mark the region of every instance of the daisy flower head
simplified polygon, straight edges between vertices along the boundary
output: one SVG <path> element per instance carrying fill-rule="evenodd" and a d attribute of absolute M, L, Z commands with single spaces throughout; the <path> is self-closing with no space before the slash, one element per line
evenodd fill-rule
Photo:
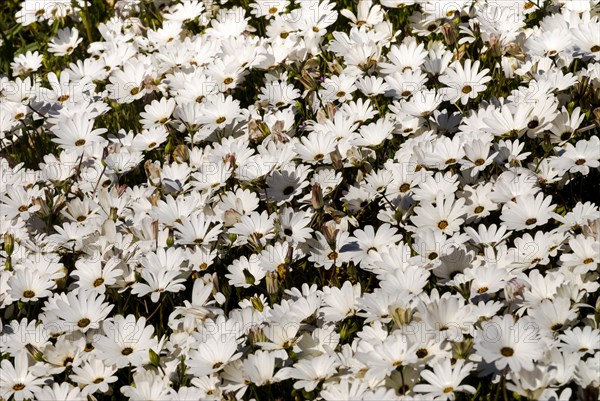
<path fill-rule="evenodd" d="M 515 202 L 508 202 L 503 206 L 500 218 L 509 229 L 514 230 L 521 230 L 530 229 L 535 227 L 545 225 L 550 219 L 553 211 L 557 205 L 551 204 L 552 196 L 544 197 L 544 193 L 539 193 L 535 196 L 531 195 L 517 198 Z"/>
<path fill-rule="evenodd" d="M 471 59 L 466 59 L 463 66 L 458 60 L 439 77 L 440 82 L 444 83 L 448 87 L 443 91 L 447 100 L 453 103 L 460 100 L 462 105 L 466 105 L 470 99 L 475 99 L 479 94 L 487 89 L 486 84 L 493 78 L 488 75 L 490 69 L 484 69 L 479 71 L 480 65 L 479 61 L 472 62 Z"/>
<path fill-rule="evenodd" d="M 421 372 L 421 377 L 426 380 L 428 384 L 419 384 L 412 388 L 414 392 L 426 394 L 433 399 L 440 400 L 454 400 L 456 396 L 454 392 L 465 392 L 475 394 L 475 388 L 469 385 L 460 384 L 469 374 L 474 367 L 473 363 L 467 363 L 462 359 L 458 359 L 453 366 L 448 358 L 446 358 L 432 366 L 433 371 L 425 370 Z"/>
<path fill-rule="evenodd" d="M 102 136 L 107 130 L 103 128 L 93 128 L 94 124 L 94 120 L 90 119 L 87 115 L 81 113 L 73 116 L 72 118 L 59 121 L 52 129 L 55 138 L 51 139 L 63 149 L 67 151 L 74 152 L 80 155 L 95 144 L 103 144 L 107 142 Z"/>
<path fill-rule="evenodd" d="M 274 17 L 280 14 L 285 11 L 288 6 L 289 6 L 290 2 L 286 0 L 284 1 L 262 0 L 256 0 L 249 5 L 252 9 L 251 14 L 257 17 L 264 17 L 269 19 Z"/>
<path fill-rule="evenodd" d="M 464 221 L 463 217 L 466 213 L 465 202 L 464 198 L 455 198 L 451 196 L 444 199 L 442 194 L 438 194 L 435 203 L 429 202 L 425 202 L 421 205 L 414 208 L 415 213 L 410 219 L 416 229 L 420 230 L 427 228 L 434 230 L 439 230 L 444 233 L 450 235 L 459 230 L 460 226 Z"/>
<path fill-rule="evenodd" d="M 600 165 L 600 140 L 597 136 L 593 136 L 590 140 L 579 140 L 574 147 L 571 143 L 566 143 L 564 148 L 557 148 L 558 155 L 551 162 L 552 166 L 560 171 L 572 173 L 580 173 L 583 175 L 588 175 L 591 168 L 598 168 Z"/>
<path fill-rule="evenodd" d="M 11 68 L 14 76 L 23 76 L 28 75 L 39 70 L 40 67 L 42 66 L 43 56 L 36 51 L 34 52 L 28 51 L 24 54 L 20 54 L 16 56 L 11 64 Z"/>
<path fill-rule="evenodd" d="M 58 56 L 66 56 L 72 54 L 73 52 L 83 40 L 83 38 L 80 38 L 78 30 L 75 28 L 70 29 L 68 28 L 63 28 L 58 31 L 56 35 L 48 45 L 48 51 Z"/>
<path fill-rule="evenodd" d="M 118 369 L 130 364 L 137 367 L 150 362 L 149 350 L 157 346 L 158 342 L 153 336 L 154 328 L 151 326 L 146 326 L 146 319 L 143 317 L 136 319 L 134 315 L 128 315 L 125 317 L 119 315 L 114 318 L 107 320 L 103 322 L 103 328 L 104 336 L 100 337 L 96 344 L 96 348 L 100 351 L 103 359 L 108 365 L 115 365 Z"/>
<path fill-rule="evenodd" d="M 534 320 L 526 318 L 515 319 L 512 315 L 504 315 L 495 317 L 488 321 L 483 322 L 481 329 L 477 331 L 475 339 L 475 349 L 485 362 L 492 363 L 500 371 L 508 366 L 513 372 L 518 372 L 522 369 L 529 371 L 534 369 L 534 363 L 544 355 L 544 343 L 540 342 L 539 328 Z"/>

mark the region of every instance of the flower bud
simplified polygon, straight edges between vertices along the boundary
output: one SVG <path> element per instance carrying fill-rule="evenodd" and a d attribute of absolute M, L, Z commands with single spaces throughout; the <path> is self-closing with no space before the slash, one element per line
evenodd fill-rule
<path fill-rule="evenodd" d="M 334 220 L 331 220 L 322 225 L 322 232 L 325 237 L 326 240 L 330 247 L 332 247 L 335 245 L 337 236 L 339 231 L 336 224 Z"/>
<path fill-rule="evenodd" d="M 252 327 L 249 331 L 247 336 L 250 343 L 250 344 L 255 345 L 260 342 L 267 342 L 268 340 L 261 327 Z"/>
<path fill-rule="evenodd" d="M 4 233 L 4 249 L 6 253 L 10 256 L 11 256 L 14 251 L 14 238 L 13 234 L 8 233 Z"/>
<path fill-rule="evenodd" d="M 186 162 L 189 160 L 189 151 L 188 147 L 182 144 L 177 146 L 173 152 L 173 159 L 179 163 Z"/>
<path fill-rule="evenodd" d="M 249 270 L 245 269 L 243 269 L 243 273 L 245 278 L 245 282 L 248 284 L 254 284 L 255 282 L 255 277 L 251 274 Z"/>
<path fill-rule="evenodd" d="M 174 246 L 174 230 L 173 228 L 169 228 L 168 235 L 166 242 L 167 247 L 169 247 L 169 248 Z"/>
<path fill-rule="evenodd" d="M 445 23 L 442 27 L 442 31 L 445 41 L 447 45 L 453 45 L 456 43 L 457 39 L 457 34 L 454 26 L 449 23 Z"/>
<path fill-rule="evenodd" d="M 118 211 L 116 207 L 111 207 L 110 210 L 109 215 L 109 219 L 113 221 L 115 223 L 118 218 Z"/>
<path fill-rule="evenodd" d="M 507 282 L 505 289 L 505 293 L 506 299 L 510 302 L 515 301 L 518 296 L 523 294 L 525 287 L 518 279 L 514 278 Z"/>
<path fill-rule="evenodd" d="M 260 298 L 261 297 L 256 296 L 251 298 L 251 303 L 254 308 L 255 309 L 260 312 L 261 312 L 264 310 L 264 306 Z"/>
<path fill-rule="evenodd" d="M 281 273 L 284 275 L 281 277 L 285 277 L 285 270 L 281 271 L 283 272 L 270 272 L 266 274 L 265 278 L 267 289 L 268 294 L 271 295 L 277 294 L 279 290 L 279 274 Z"/>
<path fill-rule="evenodd" d="M 412 321 L 412 317 L 413 313 L 411 309 L 404 309 L 399 307 L 393 308 L 395 307 L 390 306 L 390 314 L 394 322 L 398 328 L 408 325 Z"/>
<path fill-rule="evenodd" d="M 25 345 L 26 349 L 35 360 L 39 362 L 46 362 L 46 361 L 42 352 L 37 348 L 33 345 L 29 343 Z"/>
<path fill-rule="evenodd" d="M 319 183 L 315 183 L 312 188 L 312 192 L 311 203 L 314 209 L 318 210 L 322 208 L 324 204 L 323 195 L 321 187 Z"/>
<path fill-rule="evenodd" d="M 144 168 L 147 176 L 150 182 L 153 186 L 158 186 L 160 183 L 160 173 L 161 173 L 159 164 L 156 162 L 154 163 L 149 160 L 147 160 L 144 165 Z"/>
<path fill-rule="evenodd" d="M 150 364 L 156 367 L 159 367 L 160 365 L 160 357 L 154 350 L 150 349 L 149 350 L 149 354 Z"/>
<path fill-rule="evenodd" d="M 333 166 L 335 170 L 341 170 L 343 167 L 342 156 L 340 152 L 338 147 L 336 146 L 335 150 L 332 152 L 330 154 L 331 161 Z"/>
<path fill-rule="evenodd" d="M 597 126 L 600 126 L 600 107 L 598 107 L 594 109 L 593 112 L 595 118 L 595 122 Z"/>

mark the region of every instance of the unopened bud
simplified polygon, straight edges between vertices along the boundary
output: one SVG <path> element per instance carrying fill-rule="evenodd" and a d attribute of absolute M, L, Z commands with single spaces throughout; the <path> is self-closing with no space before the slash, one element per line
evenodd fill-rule
<path fill-rule="evenodd" d="M 160 184 L 160 168 L 158 164 L 159 163 L 154 163 L 149 160 L 147 160 L 144 165 L 144 168 L 147 176 L 150 182 L 153 186 L 156 186 Z"/>
<path fill-rule="evenodd" d="M 160 365 L 160 357 L 154 350 L 150 349 L 149 348 L 149 352 L 150 364 L 156 367 L 159 367 Z"/>
<path fill-rule="evenodd" d="M 229 209 L 224 212 L 224 226 L 226 227 L 230 227 L 241 221 L 242 214 L 237 211 L 237 210 L 233 209 Z"/>
<path fill-rule="evenodd" d="M 247 127 L 250 140 L 255 142 L 259 142 L 262 138 L 262 134 L 259 129 L 256 120 L 252 119 L 248 122 L 248 123 Z"/>
<path fill-rule="evenodd" d="M 322 232 L 328 244 L 332 247 L 335 245 L 337 236 L 339 231 L 339 230 L 336 225 L 334 220 L 330 220 L 324 224 L 323 223 Z"/>
<path fill-rule="evenodd" d="M 270 129 L 267 124 L 261 121 L 257 121 L 256 123 L 258 129 L 264 137 L 268 136 L 271 132 Z"/>
<path fill-rule="evenodd" d="M 174 246 L 174 232 L 173 228 L 169 228 L 168 235 L 166 242 L 167 247 L 169 247 L 169 248 Z"/>
<path fill-rule="evenodd" d="M 499 36 L 495 34 L 490 35 L 489 44 L 489 48 L 492 55 L 497 57 L 502 55 L 502 47 Z"/>
<path fill-rule="evenodd" d="M 506 299 L 510 302 L 515 301 L 517 297 L 523 294 L 525 287 L 518 279 L 514 278 L 507 282 L 505 289 Z"/>
<path fill-rule="evenodd" d="M 109 215 L 109 219 L 113 221 L 113 222 L 117 222 L 116 221 L 118 217 L 118 211 L 116 207 L 111 207 L 110 210 Z"/>
<path fill-rule="evenodd" d="M 254 297 L 252 297 L 251 300 L 252 305 L 257 311 L 261 312 L 264 310 L 264 306 L 260 298 L 261 297 L 256 296 Z"/>
<path fill-rule="evenodd" d="M 451 45 L 455 44 L 457 40 L 457 36 L 455 28 L 452 24 L 448 23 L 445 23 L 442 27 L 442 31 L 445 41 L 447 45 Z"/>
<path fill-rule="evenodd" d="M 390 306 L 390 314 L 394 322 L 398 328 L 408 325 L 412 320 L 412 314 L 413 316 L 412 310 L 408 309 L 404 309 L 399 307 L 394 308 Z"/>
<path fill-rule="evenodd" d="M 452 346 L 453 354 L 459 359 L 467 359 L 471 354 L 473 349 L 474 343 L 472 339 L 468 338 L 461 342 L 452 342 Z"/>
<path fill-rule="evenodd" d="M 182 144 L 177 146 L 173 152 L 173 158 L 176 162 L 180 163 L 187 162 L 189 159 L 189 150 L 187 146 Z"/>
<path fill-rule="evenodd" d="M 312 188 L 312 192 L 311 203 L 314 209 L 318 210 L 323 208 L 324 203 L 322 190 L 321 187 L 319 183 L 315 183 Z"/>
<path fill-rule="evenodd" d="M 42 217 L 46 217 L 51 216 L 52 212 L 45 201 L 41 198 L 39 197 L 35 197 L 37 198 L 32 199 L 32 204 L 40 207 L 39 208 L 38 214 L 42 216 Z"/>
<path fill-rule="evenodd" d="M 10 256 L 14 251 L 14 238 L 13 234 L 8 233 L 4 233 L 4 249 L 6 253 Z"/>
<path fill-rule="evenodd" d="M 331 162 L 335 170 L 341 170 L 343 167 L 342 157 L 340 152 L 337 146 L 333 152 L 330 153 Z"/>
<path fill-rule="evenodd" d="M 224 162 L 229 164 L 231 167 L 235 167 L 237 166 L 236 162 L 236 158 L 235 154 L 229 153 L 224 158 Z"/>
<path fill-rule="evenodd" d="M 268 340 L 261 327 L 252 327 L 249 331 L 247 336 L 249 340 L 250 344 L 254 345 L 260 342 L 267 342 Z"/>
<path fill-rule="evenodd" d="M 29 343 L 25 345 L 26 349 L 35 360 L 39 362 L 45 362 L 45 359 L 43 353 L 37 348 L 33 345 Z"/>
<path fill-rule="evenodd" d="M 150 202 L 152 206 L 157 206 L 160 199 L 160 193 L 157 191 L 156 190 L 153 194 L 147 197 L 148 201 Z"/>
<path fill-rule="evenodd" d="M 243 269 L 243 273 L 245 278 L 245 282 L 248 284 L 254 284 L 255 282 L 255 277 L 251 274 L 249 270 L 245 269 Z"/>
<path fill-rule="evenodd" d="M 272 295 L 276 294 L 279 290 L 279 285 L 278 276 L 280 272 L 270 272 L 266 274 L 265 279 L 267 288 L 267 292 L 271 295 Z M 285 268 L 282 273 L 283 273 L 283 277 L 285 277 Z"/>
<path fill-rule="evenodd" d="M 596 125 L 600 127 L 600 107 L 598 107 L 593 110 Z"/>

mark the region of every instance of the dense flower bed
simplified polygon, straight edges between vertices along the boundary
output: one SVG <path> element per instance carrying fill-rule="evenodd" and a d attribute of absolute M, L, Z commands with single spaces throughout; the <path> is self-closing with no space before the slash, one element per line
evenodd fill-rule
<path fill-rule="evenodd" d="M 0 400 L 76 400 L 590 400 L 598 398 L 600 384 L 599 211 L 596 198 L 600 192 L 600 6 L 598 0 L 428 0 L 332 1 L 68 0 L 8 0 L 3 4 L 0 68 L 0 241 L 2 245 L 0 279 Z"/>

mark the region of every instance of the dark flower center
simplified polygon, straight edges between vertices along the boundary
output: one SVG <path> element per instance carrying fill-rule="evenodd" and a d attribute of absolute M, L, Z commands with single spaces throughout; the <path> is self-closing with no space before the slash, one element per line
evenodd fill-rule
<path fill-rule="evenodd" d="M 427 349 L 422 348 L 418 350 L 417 350 L 416 354 L 418 358 L 423 358 L 427 356 L 428 354 L 428 353 Z"/>
<path fill-rule="evenodd" d="M 508 357 L 512 356 L 514 353 L 514 352 L 513 348 L 509 347 L 503 347 L 500 351 L 500 352 L 503 356 Z"/>

